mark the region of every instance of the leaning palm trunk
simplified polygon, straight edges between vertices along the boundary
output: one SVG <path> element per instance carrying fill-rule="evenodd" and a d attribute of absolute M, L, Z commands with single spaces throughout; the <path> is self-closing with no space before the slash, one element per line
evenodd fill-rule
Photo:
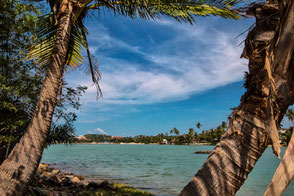
<path fill-rule="evenodd" d="M 294 178 L 294 135 L 293 133 L 291 139 L 279 166 L 273 178 L 264 195 L 267 196 L 280 196 L 285 191 L 287 187 Z"/>
<path fill-rule="evenodd" d="M 284 156 L 272 180 L 265 193 L 266 196 L 280 196 L 285 191 L 287 187 L 294 178 L 294 135 L 292 132 L 292 136 L 284 155 Z M 294 61 L 293 55 L 294 45 L 294 1 L 289 1 L 287 4 L 287 9 L 286 11 L 287 17 L 285 17 L 280 26 L 281 31 L 280 34 L 280 40 L 278 40 L 278 44 L 276 48 L 280 47 L 281 52 L 276 54 L 282 56 L 284 61 L 289 62 L 289 67 L 293 71 L 287 74 L 288 75 L 292 73 L 293 75 Z M 284 74 L 286 75 L 286 72 Z"/>
<path fill-rule="evenodd" d="M 70 22 L 72 10 L 68 1 L 63 1 L 64 4 L 61 7 L 58 20 L 58 28 L 56 36 L 56 41 L 47 71 L 45 81 L 44 81 L 34 115 L 26 133 L 23 138 L 10 154 L 6 160 L 2 164 L 0 168 L 0 195 L 23 195 L 27 184 L 34 174 L 40 161 L 44 147 L 45 142 L 48 135 L 53 113 L 57 98 L 58 91 L 63 71 L 63 66 L 65 63 L 68 43 L 69 41 L 69 36 L 71 29 Z"/>
<path fill-rule="evenodd" d="M 290 13 L 294 12 L 293 1 L 288 1 L 285 7 L 279 7 L 278 1 L 268 1 L 262 6 L 257 4 L 249 11 L 255 15 L 256 19 L 256 27 L 250 31 L 246 39 L 243 56 L 249 59 L 249 73 L 246 77 L 245 86 L 248 90 L 242 97 L 240 105 L 235 109 L 229 119 L 230 123 L 228 129 L 202 167 L 184 189 L 182 190 L 181 195 L 234 195 L 239 189 L 270 142 L 272 142 L 274 153 L 279 156 L 279 144 L 276 125 L 279 125 L 289 105 L 293 104 L 294 100 L 294 86 L 293 82 L 294 66 L 294 59 L 292 54 L 294 41 L 293 29 L 285 25 L 294 23 L 294 18 L 290 18 Z M 289 20 L 287 24 L 287 17 Z"/>

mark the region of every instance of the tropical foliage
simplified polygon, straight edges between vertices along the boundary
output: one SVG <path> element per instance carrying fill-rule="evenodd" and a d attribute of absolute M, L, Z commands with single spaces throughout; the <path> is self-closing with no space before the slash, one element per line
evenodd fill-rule
<path fill-rule="evenodd" d="M 37 24 L 36 22 L 41 13 L 41 6 L 37 4 L 28 4 L 23 1 L 17 1 L 3 0 L 1 6 L 2 13 L 1 24 L 1 37 L 0 44 L 1 52 L 0 61 L 1 65 L 0 74 L 0 152 L 0 164 L 7 157 L 9 153 L 24 134 L 32 117 L 44 77 L 44 69 L 40 68 L 37 64 L 31 61 L 24 60 L 27 54 L 27 48 L 32 45 L 31 37 L 35 34 Z M 66 143 L 71 141 L 74 136 L 74 128 L 72 124 L 76 119 L 76 114 L 73 112 L 67 112 L 67 108 L 73 108 L 78 110 L 80 106 L 80 97 L 87 88 L 79 86 L 75 89 L 68 87 L 65 83 L 64 90 L 56 107 L 49 137 L 46 145 L 53 143 Z"/>
<path fill-rule="evenodd" d="M 93 143 L 91 142 L 100 143 L 140 143 L 149 144 L 153 143 L 158 144 L 162 144 L 164 139 L 166 140 L 168 144 L 186 145 L 193 144 L 198 144 L 202 143 L 209 144 L 216 144 L 224 133 L 227 127 L 226 122 L 222 122 L 222 124 L 215 129 L 211 129 L 206 131 L 204 131 L 200 134 L 196 133 L 193 128 L 190 128 L 187 133 L 183 133 L 182 136 L 176 127 L 171 130 L 171 135 L 161 133 L 154 136 L 138 135 L 134 137 L 119 137 L 107 135 L 99 134 L 87 134 L 82 138 L 75 138 L 72 142 L 79 143 Z M 173 135 L 175 130 L 177 134 Z"/>

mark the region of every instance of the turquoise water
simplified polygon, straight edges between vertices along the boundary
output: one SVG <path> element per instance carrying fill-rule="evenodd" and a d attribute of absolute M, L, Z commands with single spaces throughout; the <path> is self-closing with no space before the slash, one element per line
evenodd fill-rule
<path fill-rule="evenodd" d="M 120 182 L 127 183 L 137 188 L 149 191 L 157 195 L 178 195 L 181 190 L 192 178 L 196 172 L 202 165 L 209 155 L 193 154 L 193 152 L 201 150 L 212 150 L 214 146 L 189 146 L 167 145 L 131 145 L 101 144 L 78 144 L 69 146 L 61 145 L 52 146 L 45 150 L 43 155 L 42 162 L 49 163 L 56 163 L 56 168 L 60 168 L 64 171 L 70 171 L 74 173 L 84 175 L 93 178 L 100 178 Z M 269 147 L 258 162 L 246 181 L 242 188 L 238 191 L 237 195 L 242 196 L 254 195 L 255 196 L 262 195 L 270 181 L 279 163 L 279 159 L 274 156 Z M 294 184 L 291 183 L 284 195 L 294 195 Z M 282 148 L 283 153 L 286 148 Z"/>

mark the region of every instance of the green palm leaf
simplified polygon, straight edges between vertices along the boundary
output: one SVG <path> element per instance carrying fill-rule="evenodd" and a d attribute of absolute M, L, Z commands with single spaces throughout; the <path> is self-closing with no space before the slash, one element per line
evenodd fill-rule
<path fill-rule="evenodd" d="M 129 17 L 134 18 L 138 16 L 145 19 L 154 19 L 159 18 L 162 16 L 168 16 L 172 17 L 178 21 L 186 22 L 195 23 L 194 16 L 200 16 L 217 15 L 222 17 L 227 18 L 239 19 L 241 17 L 233 9 L 239 5 L 241 5 L 248 0 L 121 0 L 100 1 L 96 0 L 94 4 L 90 5 L 85 9 L 90 10 L 96 10 L 100 11 L 104 9 L 103 8 L 112 10 L 116 14 L 124 15 Z"/>

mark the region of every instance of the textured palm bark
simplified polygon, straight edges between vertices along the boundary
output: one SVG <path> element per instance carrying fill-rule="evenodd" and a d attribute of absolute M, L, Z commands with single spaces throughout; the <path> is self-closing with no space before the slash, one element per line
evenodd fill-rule
<path fill-rule="evenodd" d="M 180 195 L 235 195 L 248 176 L 255 164 L 271 141 L 267 122 L 269 118 L 267 111 L 270 106 L 272 110 L 272 116 L 276 124 L 279 125 L 289 105 L 293 104 L 294 100 L 293 67 L 293 53 L 287 53 L 291 56 L 286 61 L 283 49 L 278 43 L 281 39 L 280 18 L 285 12 L 280 12 L 280 8 L 277 1 L 268 1 L 263 5 L 257 5 L 248 11 L 256 16 L 256 27 L 250 31 L 246 39 L 243 57 L 249 58 L 249 73 L 246 77 L 246 81 L 244 85 L 247 89 L 246 93 L 242 97 L 240 105 L 235 109 L 229 119 L 230 123 L 227 131 L 216 146 L 202 167 L 196 174 L 190 182 L 185 186 Z M 289 31 L 285 38 L 291 35 Z M 283 44 L 288 44 L 284 41 Z"/>
<path fill-rule="evenodd" d="M 287 187 L 294 178 L 294 133 L 292 136 L 279 167 L 278 167 L 274 176 L 264 195 L 267 196 L 280 196 L 285 191 Z M 278 55 L 282 56 L 283 61 L 279 63 L 284 63 L 284 61 L 289 62 L 289 66 L 293 71 L 294 65 L 294 59 L 293 55 L 294 45 L 294 1 L 288 1 L 286 5 L 287 10 L 285 11 L 286 15 L 280 26 L 280 35 L 275 48 L 280 49 L 281 53 L 277 53 L 274 55 Z M 290 74 L 285 72 L 282 74 Z"/>
<path fill-rule="evenodd" d="M 291 139 L 279 166 L 273 178 L 264 195 L 267 196 L 281 196 L 284 191 L 285 191 L 287 187 L 294 178 L 294 135 L 293 133 Z"/>
<path fill-rule="evenodd" d="M 69 36 L 71 28 L 70 23 L 72 10 L 72 6 L 68 0 L 63 0 L 60 5 L 60 11 L 58 14 L 58 28 L 56 36 L 56 42 L 47 71 L 45 80 L 42 87 L 39 100 L 36 107 L 35 113 L 26 133 L 23 138 L 10 154 L 6 160 L 2 164 L 0 168 L 0 196 L 13 195 L 23 195 L 25 190 L 26 186 L 34 174 L 41 159 L 45 141 L 48 135 L 53 113 L 57 98 L 58 91 L 65 61 L 69 39 Z"/>

